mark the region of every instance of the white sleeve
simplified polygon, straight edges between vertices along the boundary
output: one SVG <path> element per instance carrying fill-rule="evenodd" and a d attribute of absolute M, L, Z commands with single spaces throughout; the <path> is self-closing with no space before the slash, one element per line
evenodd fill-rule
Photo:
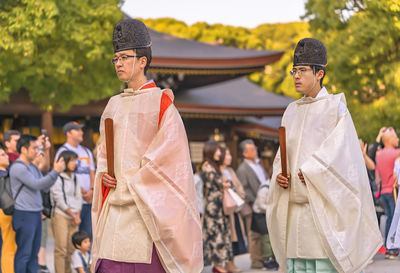
<path fill-rule="evenodd" d="M 78 251 L 75 251 L 71 257 L 71 264 L 72 268 L 77 269 L 75 268 L 81 267 L 83 268 L 84 267 L 82 263 L 82 259 L 80 257 L 78 253 L 79 249 Z"/>

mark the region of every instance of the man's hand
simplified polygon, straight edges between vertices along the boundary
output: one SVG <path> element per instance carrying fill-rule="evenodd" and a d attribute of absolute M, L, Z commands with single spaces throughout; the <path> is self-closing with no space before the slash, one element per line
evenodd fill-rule
<path fill-rule="evenodd" d="M 367 155 L 367 150 L 368 144 L 363 142 L 364 141 L 360 140 L 360 145 L 362 152 L 364 156 Z"/>
<path fill-rule="evenodd" d="M 66 165 L 63 157 L 62 157 L 57 161 L 55 161 L 54 166 L 54 170 L 59 173 L 63 172 L 66 168 Z"/>
<path fill-rule="evenodd" d="M 301 171 L 299 170 L 298 176 L 301 181 L 305 186 L 306 183 L 304 177 Z"/>
<path fill-rule="evenodd" d="M 288 189 L 290 178 L 290 174 L 287 175 L 287 177 L 283 176 L 283 174 L 282 173 L 278 174 L 278 175 L 276 179 L 277 183 L 282 187 L 286 189 L 287 187 Z"/>
<path fill-rule="evenodd" d="M 379 132 L 376 138 L 376 142 L 379 143 L 381 142 L 381 139 L 383 134 L 387 127 L 382 127 L 379 131 Z"/>
<path fill-rule="evenodd" d="M 112 188 L 116 188 L 117 182 L 117 180 L 109 175 L 110 174 L 104 173 L 102 177 L 102 183 L 107 187 Z"/>

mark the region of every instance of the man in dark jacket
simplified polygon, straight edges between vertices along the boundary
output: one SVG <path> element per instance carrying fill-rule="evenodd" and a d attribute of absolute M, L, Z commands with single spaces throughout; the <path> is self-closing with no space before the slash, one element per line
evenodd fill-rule
<path fill-rule="evenodd" d="M 239 179 L 242 184 L 246 194 L 246 202 L 252 207 L 254 202 L 256 199 L 258 190 L 262 184 L 267 184 L 268 177 L 262 166 L 260 165 L 257 153 L 257 148 L 252 140 L 246 139 L 240 143 L 240 151 L 243 158 L 243 161 L 238 168 L 236 172 Z M 263 257 L 263 235 L 255 231 L 251 230 L 252 215 L 246 217 L 246 224 L 248 233 L 249 249 L 251 260 L 251 267 L 254 269 L 259 269 L 264 267 L 264 258 L 273 258 L 271 257 Z M 268 261 L 268 268 L 270 263 L 273 263 L 272 268 L 277 266 L 276 261 L 272 259 Z"/>

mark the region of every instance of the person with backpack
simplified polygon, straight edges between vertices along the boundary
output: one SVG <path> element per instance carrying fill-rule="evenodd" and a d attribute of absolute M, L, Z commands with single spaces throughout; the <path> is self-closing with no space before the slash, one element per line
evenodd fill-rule
<path fill-rule="evenodd" d="M 90 250 L 91 246 L 90 238 L 88 233 L 84 231 L 77 231 L 72 236 L 72 243 L 76 249 L 73 254 L 71 258 L 71 266 L 74 273 L 90 273 L 90 269 L 92 262 L 92 258 Z"/>
<path fill-rule="evenodd" d="M 9 199 L 10 201 L 12 196 L 3 196 L 11 193 L 7 192 L 6 187 L 10 187 L 8 174 L 9 158 L 7 154 L 4 149 L 0 147 L 0 183 L 2 183 L 1 188 L 4 189 L 0 193 L 1 197 L 0 204 L 1 202 L 0 217 L 0 229 L 2 242 L 1 255 L 1 273 L 14 273 L 14 257 L 17 247 L 15 241 L 15 233 L 12 227 L 12 215 L 7 215 L 3 209 L 6 209 L 3 201 L 3 197 Z M 8 183 L 8 185 L 4 184 Z"/>
<path fill-rule="evenodd" d="M 78 231 L 78 227 L 81 221 L 80 217 L 80 213 L 82 206 L 82 197 L 81 190 L 74 173 L 77 163 L 77 154 L 71 151 L 65 150 L 60 153 L 58 159 L 63 158 L 67 168 L 61 173 L 59 175 L 55 184 L 51 188 L 51 197 L 53 205 L 55 209 L 51 219 L 52 228 L 54 236 L 54 261 L 56 273 L 70 273 L 71 269 L 70 265 L 71 261 L 71 256 L 74 250 L 74 247 L 71 240 L 73 234 Z"/>
<path fill-rule="evenodd" d="M 95 170 L 95 166 L 92 152 L 81 144 L 83 140 L 83 129 L 84 125 L 73 121 L 66 123 L 63 127 L 63 131 L 67 141 L 58 149 L 55 158 L 59 158 L 60 152 L 68 150 L 73 152 L 78 155 L 77 165 L 75 173 L 77 180 L 82 192 L 83 202 L 80 218 L 81 218 L 81 222 L 79 226 L 79 230 L 85 230 L 92 239 L 92 219 L 91 217 L 92 201 L 94 182 Z"/>
<path fill-rule="evenodd" d="M 43 176 L 37 166 L 32 163 L 37 156 L 39 147 L 36 137 L 29 135 L 22 135 L 17 143 L 17 150 L 20 156 L 12 165 L 10 169 L 10 180 L 13 197 L 15 201 L 12 223 L 12 226 L 16 233 L 17 250 L 15 255 L 14 264 L 15 273 L 38 272 L 38 255 L 41 239 L 41 222 L 43 206 L 40 190 L 48 191 L 55 182 L 58 176 L 65 168 L 65 163 L 63 157 L 54 163 L 54 169 Z"/>

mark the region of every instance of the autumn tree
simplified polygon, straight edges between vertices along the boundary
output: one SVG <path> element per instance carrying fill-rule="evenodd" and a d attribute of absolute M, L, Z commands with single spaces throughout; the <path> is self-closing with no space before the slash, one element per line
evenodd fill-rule
<path fill-rule="evenodd" d="M 308 0 L 306 6 L 307 12 L 304 18 L 309 19 L 310 30 L 316 38 L 320 39 L 327 45 L 328 55 L 327 77 L 329 77 L 329 88 L 336 92 L 345 92 L 359 135 L 371 141 L 373 140 L 381 126 L 391 125 L 400 128 L 400 109 L 399 105 L 400 83 L 400 1 L 392 0 Z"/>
<path fill-rule="evenodd" d="M 0 100 L 7 100 L 11 93 L 23 89 L 28 91 L 32 101 L 39 103 L 45 111 L 51 112 L 57 105 L 62 110 L 66 110 L 72 105 L 86 104 L 91 100 L 96 100 L 109 96 L 118 89 L 119 84 L 109 60 L 113 54 L 112 44 L 111 40 L 113 27 L 123 16 L 118 6 L 120 0 L 1 0 L 0 8 Z"/>

